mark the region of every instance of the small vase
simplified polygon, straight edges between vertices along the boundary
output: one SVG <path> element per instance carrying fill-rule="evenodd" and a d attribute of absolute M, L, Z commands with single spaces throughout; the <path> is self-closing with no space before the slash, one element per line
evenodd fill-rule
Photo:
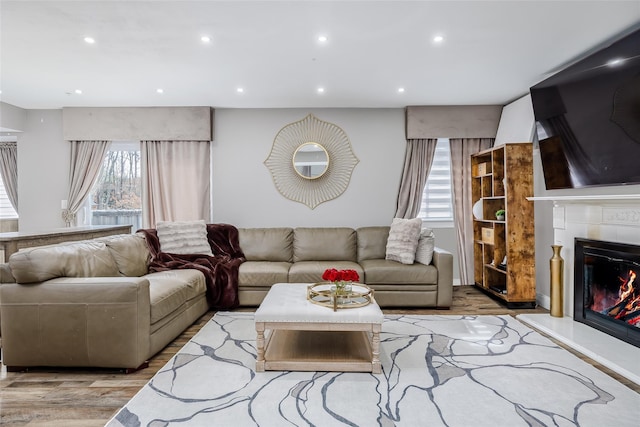
<path fill-rule="evenodd" d="M 550 312 L 551 316 L 556 317 L 563 317 L 563 279 L 564 261 L 560 254 L 562 247 L 561 245 L 552 245 L 553 254 L 550 260 L 550 289 L 551 299 L 550 303 L 551 307 Z"/>
<path fill-rule="evenodd" d="M 483 201 L 484 200 L 480 199 L 473 205 L 472 210 L 473 216 L 478 220 L 483 220 Z"/>
<path fill-rule="evenodd" d="M 340 281 L 335 283 L 331 286 L 331 290 L 335 295 L 336 300 L 337 299 L 338 303 L 342 304 L 346 303 L 350 301 L 350 295 L 352 290 L 352 286 L 351 282 Z"/>

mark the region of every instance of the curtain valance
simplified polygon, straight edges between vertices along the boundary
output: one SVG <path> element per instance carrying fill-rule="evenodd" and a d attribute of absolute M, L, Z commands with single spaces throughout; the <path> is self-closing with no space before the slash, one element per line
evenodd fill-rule
<path fill-rule="evenodd" d="M 499 105 L 478 105 L 476 106 L 410 106 L 406 108 L 406 139 L 447 138 L 495 138 L 503 107 Z"/>
<path fill-rule="evenodd" d="M 68 140 L 141 140 L 199 141 L 213 141 L 214 110 L 210 107 L 98 107 L 94 108 L 74 107 L 65 107 L 63 111 L 63 139 Z"/>

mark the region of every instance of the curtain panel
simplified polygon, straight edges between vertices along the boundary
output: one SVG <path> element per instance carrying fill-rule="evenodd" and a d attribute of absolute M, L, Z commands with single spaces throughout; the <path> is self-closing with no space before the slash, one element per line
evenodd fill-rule
<path fill-rule="evenodd" d="M 93 186 L 97 180 L 106 154 L 111 143 L 110 141 L 102 140 L 90 141 L 70 141 L 71 147 L 70 178 L 70 185 L 68 197 L 68 208 L 62 211 L 63 218 L 67 226 L 77 225 L 77 213 L 90 193 Z"/>
<path fill-rule="evenodd" d="M 0 142 L 0 173 L 8 198 L 16 212 L 18 212 L 17 172 L 17 142 Z"/>
<path fill-rule="evenodd" d="M 473 237 L 471 181 L 471 155 L 478 152 L 492 147 L 494 142 L 495 138 L 463 138 L 461 139 L 450 139 L 451 162 L 453 187 L 454 207 L 454 220 L 456 225 L 457 253 L 459 262 L 460 284 L 465 285 L 473 284 Z"/>
<path fill-rule="evenodd" d="M 409 139 L 407 142 L 403 172 L 399 189 L 397 203 L 396 218 L 415 218 L 419 213 L 422 200 L 423 191 L 428 178 L 435 153 L 437 142 L 437 138 L 430 138 L 428 139 Z"/>
<path fill-rule="evenodd" d="M 142 202 L 143 222 L 143 228 L 155 228 L 158 221 L 183 221 L 204 219 L 207 223 L 210 219 L 210 143 L 206 141 L 141 141 L 142 185 L 143 198 Z"/>

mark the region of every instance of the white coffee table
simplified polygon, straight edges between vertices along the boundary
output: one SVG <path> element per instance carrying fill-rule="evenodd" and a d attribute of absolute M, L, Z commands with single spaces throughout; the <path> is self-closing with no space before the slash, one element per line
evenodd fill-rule
<path fill-rule="evenodd" d="M 305 371 L 370 372 L 377 374 L 381 372 L 379 349 L 381 327 L 384 317 L 382 312 L 375 301 L 364 307 L 334 310 L 309 302 L 306 297 L 308 284 L 298 283 L 294 284 L 282 283 L 273 285 L 255 314 L 255 324 L 257 335 L 257 349 L 256 372 L 262 372 L 266 370 Z"/>

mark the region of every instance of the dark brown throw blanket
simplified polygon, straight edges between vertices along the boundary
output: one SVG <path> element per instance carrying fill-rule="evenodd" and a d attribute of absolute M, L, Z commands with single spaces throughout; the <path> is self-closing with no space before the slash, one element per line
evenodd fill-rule
<path fill-rule="evenodd" d="M 137 231 L 144 234 L 152 256 L 149 271 L 155 272 L 179 269 L 195 269 L 201 271 L 205 276 L 207 288 L 207 300 L 211 309 L 225 309 L 234 308 L 239 305 L 238 292 L 238 273 L 240 264 L 246 260 L 239 244 L 239 237 L 237 228 L 228 224 L 207 224 L 208 240 L 214 255 L 213 257 L 199 254 L 174 254 L 161 251 L 159 238 L 155 229 L 141 229 Z"/>

